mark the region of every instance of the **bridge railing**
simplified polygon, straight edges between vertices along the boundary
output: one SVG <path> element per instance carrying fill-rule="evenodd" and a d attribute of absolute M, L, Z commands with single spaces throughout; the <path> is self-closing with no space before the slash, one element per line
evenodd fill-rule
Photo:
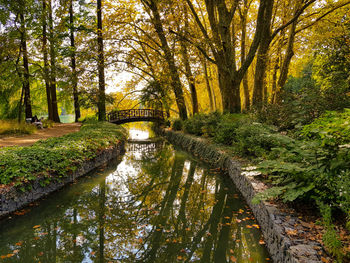
<path fill-rule="evenodd" d="M 115 122 L 125 120 L 144 119 L 165 120 L 166 116 L 166 114 L 164 111 L 152 109 L 130 109 L 126 110 L 114 111 L 108 114 L 108 121 L 111 122 Z"/>

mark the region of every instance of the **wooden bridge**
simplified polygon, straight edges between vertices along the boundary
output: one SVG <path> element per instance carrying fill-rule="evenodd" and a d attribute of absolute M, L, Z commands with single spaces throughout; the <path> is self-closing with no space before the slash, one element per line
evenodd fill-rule
<path fill-rule="evenodd" d="M 166 112 L 160 110 L 150 109 L 127 109 L 129 110 L 112 111 L 112 112 L 108 114 L 108 121 L 115 124 L 121 124 L 130 122 L 145 121 L 160 122 L 164 122 L 166 117 Z"/>

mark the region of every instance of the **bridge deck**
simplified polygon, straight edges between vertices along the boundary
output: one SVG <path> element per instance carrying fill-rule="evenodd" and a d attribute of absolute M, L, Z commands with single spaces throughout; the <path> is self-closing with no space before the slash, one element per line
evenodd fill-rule
<path fill-rule="evenodd" d="M 152 109 L 130 109 L 126 110 L 114 111 L 108 114 L 108 121 L 112 123 L 119 124 L 130 122 L 143 121 L 164 122 L 165 120 L 166 113 L 164 111 Z"/>

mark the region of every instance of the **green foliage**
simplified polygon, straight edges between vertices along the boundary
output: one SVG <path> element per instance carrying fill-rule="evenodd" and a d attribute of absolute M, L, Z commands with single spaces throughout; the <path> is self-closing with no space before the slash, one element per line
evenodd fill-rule
<path fill-rule="evenodd" d="M 0 184 L 8 184 L 13 183 L 17 186 L 21 186 L 25 183 L 41 178 L 48 182 L 49 180 L 62 178 L 72 173 L 80 166 L 82 162 L 92 159 L 102 150 L 113 146 L 126 137 L 125 130 L 119 126 L 107 123 L 86 122 L 79 132 L 73 133 L 60 137 L 39 141 L 33 145 L 28 147 L 6 147 L 0 149 Z"/>
<path fill-rule="evenodd" d="M 44 119 L 46 120 L 42 120 L 43 128 L 49 128 L 54 126 L 54 122 L 52 120 Z"/>
<path fill-rule="evenodd" d="M 325 228 L 325 232 L 323 236 L 323 241 L 327 250 L 334 256 L 335 256 L 338 261 L 341 262 L 344 256 L 342 252 L 342 244 L 337 235 L 337 232 L 334 225 L 332 221 L 332 214 L 331 207 L 321 202 L 318 202 L 318 204 L 321 214 L 323 218 L 322 223 Z"/>
<path fill-rule="evenodd" d="M 246 156 L 265 157 L 270 154 L 273 148 L 279 147 L 290 148 L 290 144 L 292 144 L 293 140 L 286 136 L 279 134 L 275 128 L 271 126 L 266 125 L 259 123 L 254 122 L 252 123 L 244 123 L 237 128 L 236 132 L 235 141 L 233 144 L 238 152 L 242 155 Z"/>
<path fill-rule="evenodd" d="M 0 135 L 20 134 L 31 134 L 35 132 L 37 130 L 35 126 L 30 124 L 22 123 L 18 123 L 18 122 L 14 120 L 10 121 L 4 121 L 0 120 Z"/>
<path fill-rule="evenodd" d="M 172 125 L 172 129 L 176 131 L 178 131 L 182 130 L 183 126 L 183 121 L 181 119 L 177 119 L 173 121 Z"/>
<path fill-rule="evenodd" d="M 311 123 L 314 120 L 322 115 L 326 110 L 340 110 L 350 106 L 350 97 L 345 94 L 349 91 L 347 86 L 338 89 L 335 85 L 324 87 L 324 82 L 315 80 L 313 62 L 308 63 L 303 70 L 301 77 L 290 77 L 288 81 L 281 91 L 279 96 L 278 103 L 266 105 L 260 111 L 256 113 L 259 120 L 265 123 L 277 126 L 282 130 L 300 129 L 304 125 Z"/>
<path fill-rule="evenodd" d="M 206 118 L 205 114 L 195 114 L 193 117 L 184 121 L 184 128 L 185 132 L 199 136 L 204 134 L 203 129 Z"/>

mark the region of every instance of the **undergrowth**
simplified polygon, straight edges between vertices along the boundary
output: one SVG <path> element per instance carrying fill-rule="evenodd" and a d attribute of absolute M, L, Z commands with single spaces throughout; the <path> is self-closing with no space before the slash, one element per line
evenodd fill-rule
<path fill-rule="evenodd" d="M 10 135 L 14 134 L 18 135 L 23 134 L 31 134 L 33 133 L 37 130 L 35 126 L 30 124 L 23 123 L 19 123 L 15 120 L 0 120 L 0 135 Z"/>
<path fill-rule="evenodd" d="M 39 178 L 43 179 L 43 183 L 49 183 L 52 179 L 56 180 L 67 176 L 77 170 L 83 162 L 94 158 L 102 150 L 116 145 L 121 140 L 126 139 L 126 133 L 124 129 L 116 125 L 107 123 L 91 122 L 85 122 L 80 131 L 62 136 L 38 141 L 34 145 L 26 147 L 8 147 L 0 148 L 0 184 L 7 185 L 11 184 L 19 187 L 25 191 L 24 185 Z"/>

